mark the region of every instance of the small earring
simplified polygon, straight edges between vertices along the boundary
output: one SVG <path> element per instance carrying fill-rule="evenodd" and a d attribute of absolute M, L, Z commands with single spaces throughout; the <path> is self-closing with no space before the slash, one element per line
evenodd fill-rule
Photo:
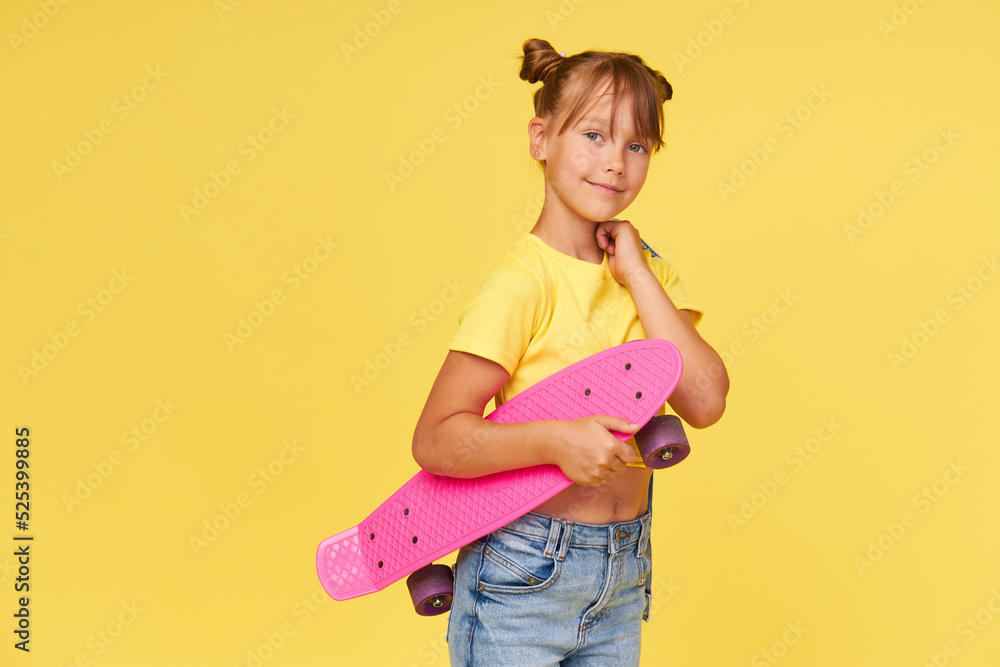
<path fill-rule="evenodd" d="M 538 150 L 534 151 L 534 156 L 537 158 L 539 156 L 539 152 L 537 151 Z"/>

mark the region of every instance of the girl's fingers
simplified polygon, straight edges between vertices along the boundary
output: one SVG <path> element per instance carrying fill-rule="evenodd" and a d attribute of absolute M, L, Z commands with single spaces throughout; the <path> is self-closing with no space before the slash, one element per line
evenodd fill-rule
<path fill-rule="evenodd" d="M 599 223 L 596 236 L 599 244 L 602 250 L 605 250 L 612 254 L 615 246 L 614 225 L 611 221 Z"/>

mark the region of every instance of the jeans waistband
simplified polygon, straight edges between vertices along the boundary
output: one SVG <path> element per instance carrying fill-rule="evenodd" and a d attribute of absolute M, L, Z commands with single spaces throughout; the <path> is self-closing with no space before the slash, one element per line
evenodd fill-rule
<path fill-rule="evenodd" d="M 507 530 L 545 543 L 545 557 L 556 556 L 558 560 L 563 560 L 569 547 L 601 548 L 612 554 L 638 545 L 638 556 L 643 556 L 648 546 L 651 511 L 647 510 L 645 514 L 633 520 L 606 524 L 594 524 L 575 522 L 530 512 L 497 530 Z"/>

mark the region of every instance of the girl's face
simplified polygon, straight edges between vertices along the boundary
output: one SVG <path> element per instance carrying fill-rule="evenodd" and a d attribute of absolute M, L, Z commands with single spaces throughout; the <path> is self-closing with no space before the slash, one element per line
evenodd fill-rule
<path fill-rule="evenodd" d="M 561 135 L 555 134 L 554 122 L 549 128 L 550 132 L 543 140 L 546 165 L 546 199 L 554 195 L 559 207 L 587 221 L 600 222 L 616 217 L 636 198 L 647 176 L 650 156 L 649 143 L 639 136 L 629 110 L 629 100 L 622 100 L 612 141 L 611 136 L 611 90 L 607 88 L 578 120 Z"/>

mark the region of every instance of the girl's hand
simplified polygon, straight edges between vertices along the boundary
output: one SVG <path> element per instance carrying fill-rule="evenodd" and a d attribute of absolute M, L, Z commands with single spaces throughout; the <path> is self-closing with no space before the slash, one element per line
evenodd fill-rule
<path fill-rule="evenodd" d="M 634 434 L 640 427 L 623 418 L 604 415 L 597 415 L 560 423 L 559 437 L 555 443 L 555 463 L 560 466 L 563 473 L 575 483 L 588 486 L 598 486 L 612 479 L 630 463 L 638 460 L 638 455 L 632 447 L 612 434 L 612 430 L 622 433 Z"/>
<path fill-rule="evenodd" d="M 641 248 L 641 242 L 638 231 L 630 222 L 617 219 L 599 223 L 596 232 L 598 244 L 608 255 L 608 263 L 609 269 L 615 279 L 627 288 L 636 281 L 646 279 L 652 274 Z"/>

